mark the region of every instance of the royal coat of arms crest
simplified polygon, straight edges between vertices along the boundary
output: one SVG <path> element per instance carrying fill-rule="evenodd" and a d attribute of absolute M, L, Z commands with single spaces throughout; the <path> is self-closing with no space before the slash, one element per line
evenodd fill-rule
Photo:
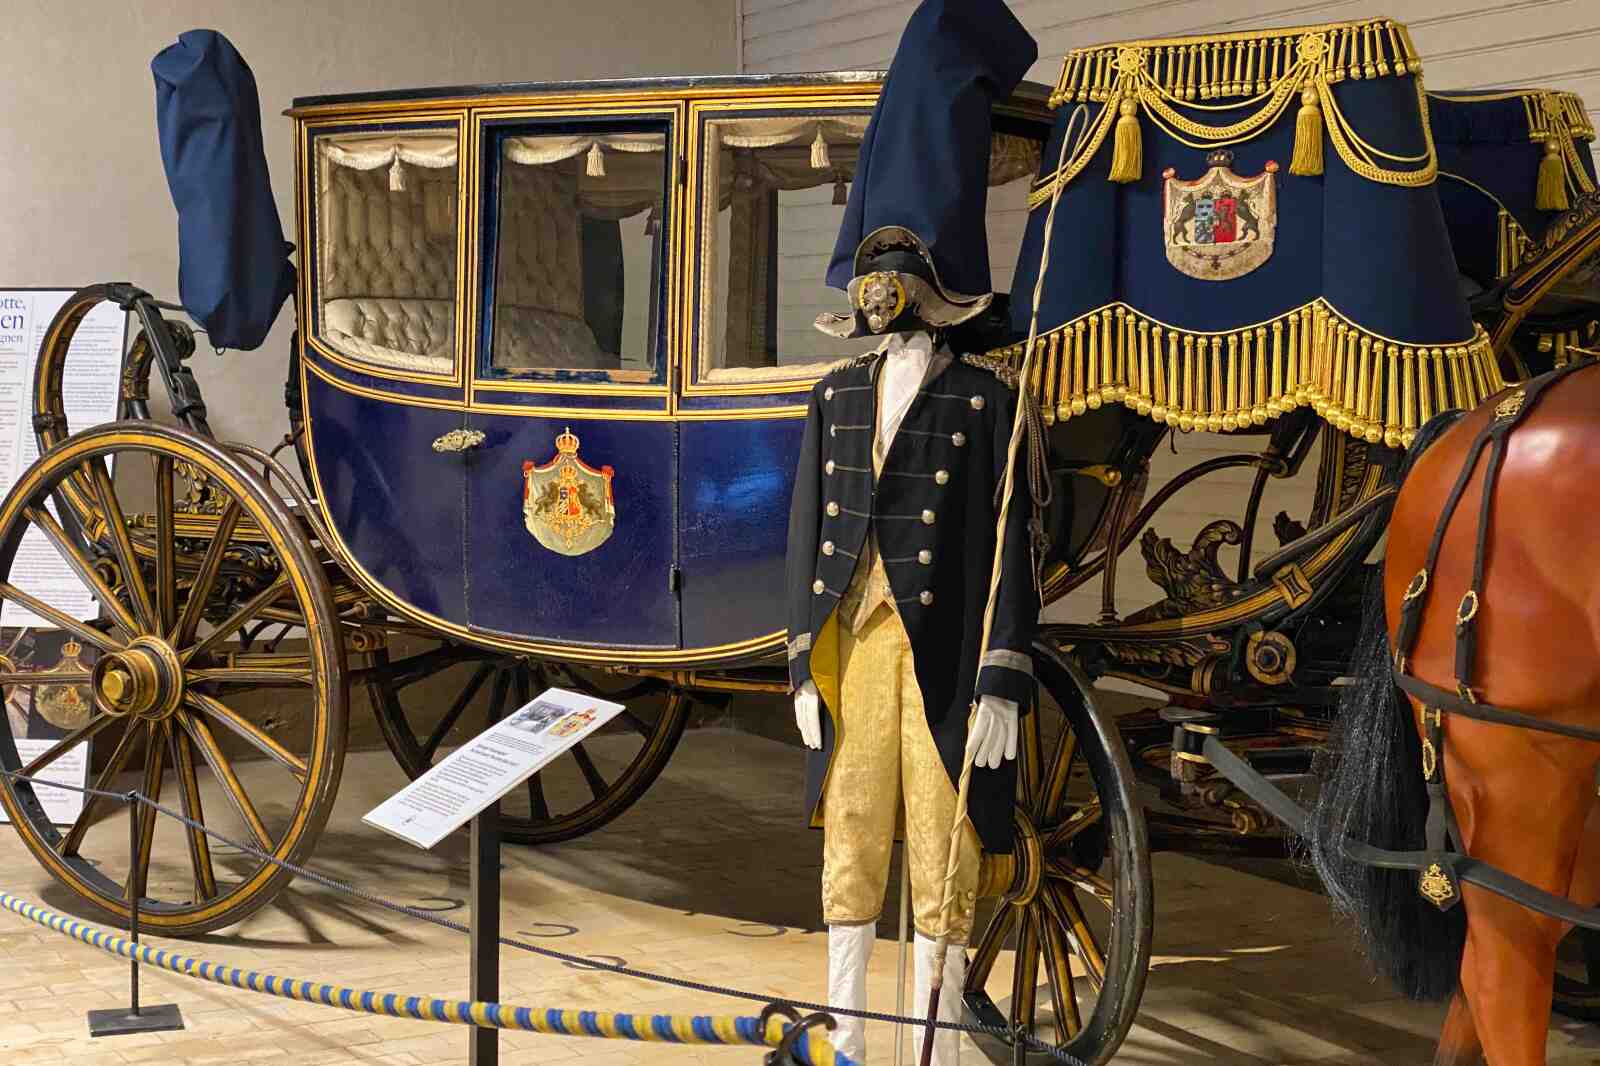
<path fill-rule="evenodd" d="M 1229 280 L 1242 276 L 1263 264 L 1273 252 L 1276 224 L 1275 176 L 1279 166 L 1270 160 L 1261 174 L 1246 179 L 1231 171 L 1232 153 L 1221 149 L 1207 155 L 1208 173 L 1193 181 L 1179 180 L 1173 168 L 1165 169 L 1163 234 L 1168 261 L 1181 273 L 1200 280 Z"/>
<path fill-rule="evenodd" d="M 578 456 L 580 440 L 569 428 L 556 437 L 556 457 L 543 464 L 524 462 L 524 519 L 526 528 L 540 544 L 560 554 L 571 556 L 581 555 L 596 549 L 610 537 L 615 525 L 615 507 L 612 486 L 614 471 L 611 466 L 591 467 Z"/>

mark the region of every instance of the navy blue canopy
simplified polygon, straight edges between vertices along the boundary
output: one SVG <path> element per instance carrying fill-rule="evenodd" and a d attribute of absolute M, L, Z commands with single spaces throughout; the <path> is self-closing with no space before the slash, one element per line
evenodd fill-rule
<path fill-rule="evenodd" d="M 1504 92 L 1448 92 L 1428 94 L 1431 124 L 1439 160 L 1439 194 L 1460 271 L 1485 289 L 1518 264 L 1522 250 L 1518 236 L 1539 243 L 1549 225 L 1573 198 L 1596 188 L 1594 161 L 1588 145 L 1595 135 L 1581 100 L 1571 93 L 1529 89 Z M 1541 205 L 1538 193 L 1541 165 L 1553 165 L 1560 195 L 1554 204 Z M 1520 235 L 1502 232 L 1502 211 L 1521 231 Z"/>
<path fill-rule="evenodd" d="M 264 149 L 257 86 L 248 65 L 226 37 L 211 29 L 188 30 L 152 60 L 161 152 L 173 201 L 179 215 L 180 297 L 185 310 L 204 327 L 213 346 L 248 350 L 260 346 L 294 284 L 294 269 L 288 258 L 294 247 L 285 240 L 272 192 Z"/>
<path fill-rule="evenodd" d="M 855 175 L 826 280 L 831 287 L 846 289 L 853 275 L 854 257 L 863 237 L 882 226 L 897 225 L 911 230 L 928 245 L 942 285 L 961 294 L 978 295 L 992 291 L 985 219 L 993 105 L 1009 96 L 1037 57 L 1037 45 L 1002 0 L 926 0 L 912 13 L 861 144 Z"/>
<path fill-rule="evenodd" d="M 1421 66 L 1404 26 L 1384 18 L 1356 22 L 1099 45 L 1068 53 L 1052 102 L 1059 112 L 1030 201 L 1031 215 L 1016 269 L 1011 306 L 1016 333 L 1027 335 L 1053 195 L 1059 190 L 1037 324 L 1049 385 L 1044 400 L 1060 419 L 1115 401 L 1180 429 L 1232 430 L 1263 423 L 1303 404 L 1366 441 L 1405 445 L 1434 411 L 1474 405 L 1503 386 L 1487 336 L 1473 324 L 1462 296 L 1435 180 L 1437 161 L 1419 91 Z"/>

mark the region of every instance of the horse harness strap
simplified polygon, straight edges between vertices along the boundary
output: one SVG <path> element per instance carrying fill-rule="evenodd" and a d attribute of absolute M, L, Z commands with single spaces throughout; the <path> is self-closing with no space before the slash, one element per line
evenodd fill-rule
<path fill-rule="evenodd" d="M 1430 803 L 1425 825 L 1425 847 L 1429 860 L 1418 880 L 1418 893 L 1444 911 L 1461 900 L 1454 861 L 1462 855 L 1461 837 L 1445 789 L 1443 757 L 1444 738 L 1443 717 L 1448 712 L 1481 721 L 1543 731 L 1600 742 L 1600 730 L 1553 722 L 1479 701 L 1470 683 L 1477 647 L 1476 623 L 1481 610 L 1493 494 L 1507 451 L 1509 434 L 1520 424 L 1548 388 L 1584 364 L 1575 363 L 1529 381 L 1497 403 L 1493 418 L 1478 432 L 1438 519 L 1424 564 L 1404 593 L 1396 635 L 1393 671 L 1396 685 L 1423 704 L 1422 767 Z M 1431 582 L 1449 524 L 1467 489 L 1485 448 L 1490 452 L 1485 465 L 1470 584 L 1459 603 L 1456 616 L 1455 693 L 1408 674 L 1408 659 L 1417 640 Z"/>

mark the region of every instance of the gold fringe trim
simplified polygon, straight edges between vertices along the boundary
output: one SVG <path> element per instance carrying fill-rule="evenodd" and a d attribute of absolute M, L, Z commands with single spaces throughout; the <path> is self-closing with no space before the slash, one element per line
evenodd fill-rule
<path fill-rule="evenodd" d="M 1030 209 L 1040 207 L 1088 166 L 1114 125 L 1117 131 L 1112 180 L 1127 181 L 1131 128 L 1127 121 L 1140 112 L 1168 136 L 1193 148 L 1210 149 L 1251 140 L 1272 127 L 1298 96 L 1302 100 L 1294 156 L 1302 167 L 1293 173 L 1320 173 L 1321 138 L 1325 134 L 1348 169 L 1369 181 L 1405 187 L 1431 185 L 1438 170 L 1417 56 L 1404 26 L 1386 18 L 1368 21 L 1250 33 L 1139 41 L 1077 50 L 1068 55 L 1051 101 L 1053 107 L 1073 101 L 1095 101 L 1104 105 L 1062 168 L 1035 183 L 1029 199 Z M 1341 80 L 1408 75 L 1415 84 L 1425 149 L 1417 155 L 1393 154 L 1363 139 L 1346 118 L 1331 90 Z M 1259 104 L 1255 111 L 1227 125 L 1214 126 L 1184 113 L 1230 109 Z M 1194 102 L 1226 97 L 1246 98 L 1230 105 Z"/>
<path fill-rule="evenodd" d="M 1091 311 L 1038 337 L 1029 387 L 1048 422 L 1064 421 L 1110 403 L 1122 403 L 1144 416 L 1185 431 L 1230 431 L 1260 424 L 1305 404 L 1336 428 L 1372 443 L 1408 447 L 1418 428 L 1442 410 L 1474 407 L 1506 386 L 1486 334 L 1480 327 L 1468 343 L 1434 346 L 1401 343 L 1358 327 L 1321 298 L 1276 318 L 1223 333 L 1190 332 L 1153 319 L 1120 302 Z M 988 353 L 1014 367 L 1021 367 L 1024 343 Z"/>
<path fill-rule="evenodd" d="M 1497 277 L 1504 277 L 1520 267 L 1534 247 L 1534 243 L 1525 230 L 1509 211 L 1502 207 L 1498 210 L 1497 235 Z"/>
<path fill-rule="evenodd" d="M 1137 50 L 1153 84 L 1170 97 L 1186 101 L 1267 94 L 1296 64 L 1300 40 L 1311 35 L 1322 39 L 1328 59 L 1325 76 L 1330 82 L 1419 74 L 1422 66 L 1405 26 L 1390 19 L 1381 19 L 1176 38 L 1156 38 L 1091 46 L 1074 50 L 1066 55 L 1060 77 L 1049 101 L 1052 108 L 1074 101 L 1109 101 L 1120 77 L 1119 56 L 1124 50 Z"/>

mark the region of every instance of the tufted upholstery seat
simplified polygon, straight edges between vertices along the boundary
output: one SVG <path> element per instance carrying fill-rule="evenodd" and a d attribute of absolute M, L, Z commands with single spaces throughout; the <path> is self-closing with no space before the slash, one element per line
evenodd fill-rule
<path fill-rule="evenodd" d="M 325 304 L 322 325 L 324 338 L 345 353 L 386 366 L 432 373 L 449 373 L 451 369 L 454 335 L 454 301 L 441 299 L 355 297 L 331 300 Z"/>
<path fill-rule="evenodd" d="M 320 339 L 346 355 L 377 366 L 428 373 L 450 373 L 454 364 L 457 216 L 457 172 L 452 168 L 405 167 L 405 188 L 391 189 L 386 167 L 366 171 L 325 163 L 323 173 L 319 291 L 323 299 Z M 545 166 L 504 167 L 495 308 L 494 366 L 506 368 L 610 369 L 620 366 L 620 356 L 602 350 L 584 317 L 581 222 L 577 203 L 581 159 Z"/>

